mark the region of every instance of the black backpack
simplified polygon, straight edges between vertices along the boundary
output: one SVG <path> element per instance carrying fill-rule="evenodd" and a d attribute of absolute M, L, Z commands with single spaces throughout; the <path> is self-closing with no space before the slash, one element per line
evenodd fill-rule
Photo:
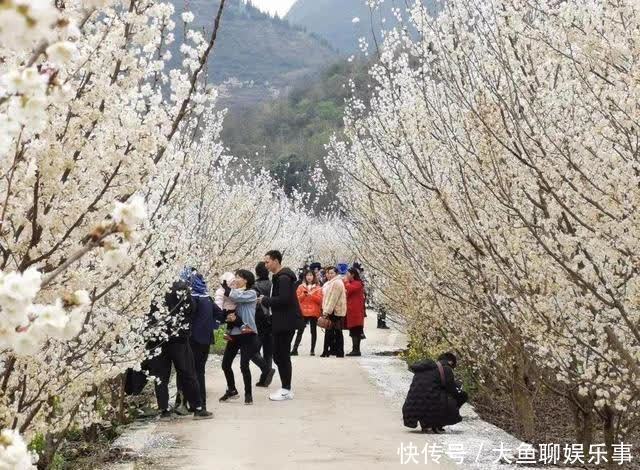
<path fill-rule="evenodd" d="M 147 375 L 142 371 L 136 371 L 130 368 L 126 370 L 125 381 L 125 394 L 130 396 L 133 395 L 140 395 L 146 385 L 147 381 Z"/>

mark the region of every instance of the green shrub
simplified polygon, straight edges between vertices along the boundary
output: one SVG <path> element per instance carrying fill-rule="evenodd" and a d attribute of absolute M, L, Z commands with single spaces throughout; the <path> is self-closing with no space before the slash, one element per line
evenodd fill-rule
<path fill-rule="evenodd" d="M 42 453 L 45 447 L 45 441 L 44 434 L 40 433 L 37 433 L 28 444 L 28 449 L 33 452 L 40 454 Z"/>
<path fill-rule="evenodd" d="M 449 343 L 441 342 L 435 344 L 427 342 L 424 337 L 409 334 L 410 339 L 408 348 L 403 355 L 403 359 L 409 364 L 428 359 L 436 360 L 438 356 L 446 351 L 456 351 Z M 469 363 L 465 362 L 471 359 L 462 357 L 456 354 L 458 361 L 455 371 L 456 380 L 462 381 L 464 390 L 472 397 L 478 392 L 478 384 L 475 376 L 473 373 Z"/>
<path fill-rule="evenodd" d="M 210 353 L 222 355 L 226 346 L 226 342 L 224 339 L 224 335 L 226 331 L 226 326 L 222 325 L 220 328 L 214 331 L 214 342 L 210 349 Z"/>
<path fill-rule="evenodd" d="M 46 442 L 45 437 L 43 433 L 37 433 L 32 439 L 27 446 L 30 451 L 34 452 L 38 455 L 41 461 L 46 449 Z M 50 465 L 46 468 L 49 470 L 64 470 L 66 461 L 64 457 L 60 452 L 56 452 L 54 455 Z"/>

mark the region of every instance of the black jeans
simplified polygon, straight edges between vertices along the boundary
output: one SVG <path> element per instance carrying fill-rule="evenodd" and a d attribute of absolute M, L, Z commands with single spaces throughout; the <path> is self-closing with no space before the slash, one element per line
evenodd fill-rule
<path fill-rule="evenodd" d="M 195 369 L 199 387 L 200 396 L 203 408 L 206 408 L 206 386 L 205 369 L 209 354 L 209 344 L 201 344 L 195 341 L 191 338 L 189 342 L 193 357 Z M 182 381 L 182 377 L 179 372 L 177 375 L 177 387 L 179 394 L 183 393 L 184 387 Z M 179 406 L 180 398 L 179 396 L 176 401 L 176 406 Z"/>
<path fill-rule="evenodd" d="M 338 357 L 344 357 L 344 338 L 343 333 L 341 329 L 329 329 L 325 331 L 323 354 L 328 355 L 334 355 Z"/>
<path fill-rule="evenodd" d="M 338 357 L 344 357 L 344 340 L 343 331 L 340 329 L 329 329 L 325 331 L 323 354 L 328 355 L 334 355 Z"/>
<path fill-rule="evenodd" d="M 150 370 L 152 375 L 158 378 L 160 382 L 155 384 L 155 390 L 158 407 L 161 410 L 167 410 L 169 406 L 169 400 L 168 383 L 170 378 L 172 363 L 175 368 L 178 377 L 177 381 L 181 386 L 184 392 L 185 397 L 194 408 L 200 408 L 202 404 L 200 393 L 200 388 L 196 374 L 194 359 L 189 343 L 185 340 L 184 342 L 166 343 L 161 347 L 161 353 L 150 361 Z"/>
<path fill-rule="evenodd" d="M 311 338 L 311 352 L 314 352 L 317 339 L 317 318 L 313 317 L 304 317 L 305 323 L 302 329 L 298 330 L 293 350 L 297 351 L 302 339 L 303 333 L 305 329 L 307 324 L 310 324 Z"/>
<path fill-rule="evenodd" d="M 260 346 L 256 334 L 244 334 L 242 335 L 236 335 L 232 336 L 232 340 L 228 341 L 223 355 L 222 364 L 222 368 L 225 375 L 228 390 L 236 390 L 235 380 L 232 365 L 236 356 L 240 351 L 240 368 L 243 376 L 245 396 L 252 396 L 252 391 L 251 374 L 249 364 L 252 359 L 260 368 L 263 374 L 269 371 L 266 364 L 262 358 L 256 354 Z"/>
<path fill-rule="evenodd" d="M 277 366 L 283 389 L 291 390 L 292 371 L 292 367 L 290 354 L 291 350 L 291 344 L 296 330 L 292 330 L 273 334 L 274 342 L 273 359 Z"/>
<path fill-rule="evenodd" d="M 261 333 L 258 335 L 259 345 L 262 349 L 262 355 L 260 355 L 260 348 L 251 360 L 260 368 L 260 359 L 263 359 L 267 367 L 267 371 L 271 370 L 273 366 L 273 335 L 269 332 L 267 333 Z"/>

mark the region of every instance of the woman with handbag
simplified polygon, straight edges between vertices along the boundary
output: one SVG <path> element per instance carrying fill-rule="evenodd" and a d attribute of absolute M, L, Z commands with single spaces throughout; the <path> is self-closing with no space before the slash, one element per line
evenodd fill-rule
<path fill-rule="evenodd" d="M 344 340 L 342 331 L 347 310 L 346 307 L 346 295 L 344 283 L 338 275 L 335 267 L 331 266 L 325 269 L 327 278 L 327 281 L 323 287 L 322 319 L 318 323 L 322 328 L 324 322 L 326 327 L 325 332 L 323 352 L 322 357 L 328 357 L 333 354 L 337 357 L 344 357 Z"/>
<path fill-rule="evenodd" d="M 322 289 L 317 280 L 316 274 L 312 270 L 307 270 L 304 275 L 304 282 L 298 287 L 296 292 L 303 318 L 305 322 L 302 328 L 298 330 L 297 335 L 291 355 L 294 356 L 298 355 L 298 350 L 306 325 L 309 324 L 311 333 L 311 346 L 310 355 L 314 357 L 314 353 L 317 337 L 317 323 L 318 319 L 321 315 L 322 303 Z"/>

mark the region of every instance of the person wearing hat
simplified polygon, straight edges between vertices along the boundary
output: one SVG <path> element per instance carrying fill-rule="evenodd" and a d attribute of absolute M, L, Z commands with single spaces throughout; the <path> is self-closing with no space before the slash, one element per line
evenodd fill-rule
<path fill-rule="evenodd" d="M 156 398 L 161 418 L 171 418 L 173 411 L 169 406 L 169 396 L 168 383 L 170 379 L 172 367 L 176 369 L 185 396 L 193 409 L 194 419 L 207 419 L 212 418 L 213 414 L 204 408 L 192 353 L 189 341 L 191 334 L 191 324 L 194 307 L 189 285 L 183 278 L 179 278 L 164 295 L 163 304 L 156 301 L 152 302 L 147 324 L 149 332 L 147 348 L 157 353 L 149 361 L 150 374 L 157 378 L 155 385 Z"/>
<path fill-rule="evenodd" d="M 338 275 L 341 276 L 341 277 L 346 275 L 349 267 L 348 263 L 343 263 L 338 263 L 336 266 Z"/>
<path fill-rule="evenodd" d="M 192 306 L 190 346 L 193 357 L 203 409 L 206 409 L 206 381 L 205 372 L 210 346 L 214 341 L 213 331 L 217 327 L 216 323 L 224 321 L 223 311 L 214 303 L 209 294 L 207 284 L 203 277 L 196 269 L 188 267 L 181 274 L 181 278 L 190 285 Z M 177 373 L 177 390 L 175 412 L 180 415 L 184 415 L 188 413 L 183 393 L 184 388 L 181 373 Z"/>

